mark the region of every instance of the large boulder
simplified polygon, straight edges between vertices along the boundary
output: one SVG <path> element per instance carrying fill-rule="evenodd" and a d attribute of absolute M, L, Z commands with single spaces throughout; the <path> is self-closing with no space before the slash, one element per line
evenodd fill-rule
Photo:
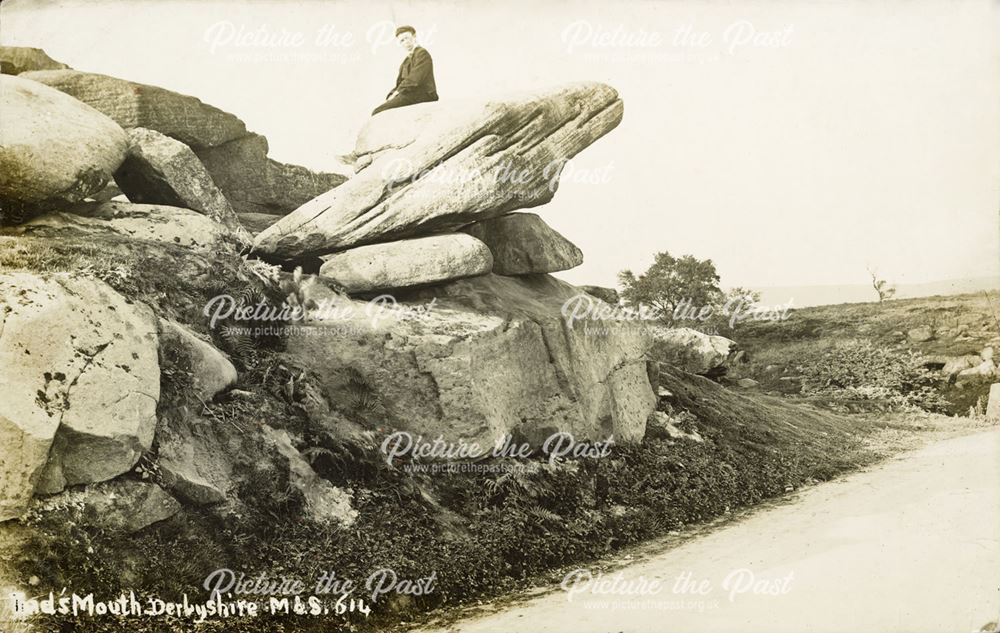
<path fill-rule="evenodd" d="M 197 211 L 234 230 L 241 230 L 241 225 L 232 207 L 195 154 L 187 145 L 153 130 L 142 128 L 135 128 L 128 131 L 130 147 L 124 161 L 115 174 L 115 182 L 130 201 L 137 203 L 159 204 L 185 208 Z"/>
<path fill-rule="evenodd" d="M 306 203 L 313 198 L 342 184 L 347 178 L 335 173 L 314 172 L 304 167 L 279 162 L 267 157 L 268 143 L 264 136 L 251 133 L 215 147 L 199 148 L 195 150 L 214 181 L 239 213 L 261 213 L 283 215 Z"/>
<path fill-rule="evenodd" d="M 0 235 L 14 235 L 58 239 L 70 237 L 101 237 L 116 236 L 133 240 L 141 240 L 188 247 L 207 253 L 216 252 L 220 242 L 233 235 L 227 228 L 204 215 L 187 209 L 162 205 L 137 204 L 128 202 L 111 201 L 102 203 L 86 203 L 66 206 L 64 210 L 48 212 L 20 225 L 0 229 Z"/>
<path fill-rule="evenodd" d="M 50 86 L 68 94 L 105 114 L 124 128 L 142 127 L 154 130 L 178 140 L 193 148 L 213 147 L 248 134 L 245 125 L 238 117 L 204 103 L 194 97 L 181 94 L 162 88 L 129 81 L 105 75 L 71 70 L 41 70 L 24 73 L 19 76 Z"/>
<path fill-rule="evenodd" d="M 16 75 L 25 72 L 37 70 L 69 69 L 66 64 L 58 62 L 50 57 L 40 48 L 12 46 L 0 46 L 0 73 Z"/>
<path fill-rule="evenodd" d="M 492 270 L 493 259 L 487 246 L 477 239 L 466 234 L 447 234 L 359 247 L 325 257 L 319 275 L 332 280 L 349 292 L 366 292 L 376 290 L 401 288 L 445 281 L 488 273 Z"/>
<path fill-rule="evenodd" d="M 34 491 L 53 493 L 68 485 L 106 480 L 130 469 L 153 441 L 160 382 L 155 318 L 146 306 L 128 302 L 102 281 L 60 273 L 44 276 L 23 272 L 0 273 L 0 407 L 0 509 L 0 521 L 18 516 Z"/>
<path fill-rule="evenodd" d="M 463 229 L 464 232 L 484 242 L 493 254 L 493 272 L 504 275 L 517 275 L 555 272 L 571 269 L 583 263 L 583 254 L 581 250 L 545 223 L 538 215 L 530 213 L 513 213 L 475 223 Z"/>
<path fill-rule="evenodd" d="M 656 342 L 654 347 L 657 359 L 671 366 L 693 374 L 708 375 L 718 373 L 723 370 L 731 352 L 735 350 L 736 342 L 721 336 L 709 335 L 690 328 L 668 328 L 661 326 L 653 326 L 652 330 Z"/>
<path fill-rule="evenodd" d="M 378 419 L 380 425 L 452 442 L 475 442 L 486 449 L 509 434 L 538 445 L 555 431 L 571 432 L 577 440 L 601 441 L 612 435 L 618 444 L 639 441 L 656 400 L 648 378 L 646 352 L 651 341 L 643 328 L 588 320 L 568 321 L 562 315 L 562 305 L 580 293 L 577 289 L 547 275 L 508 277 L 489 274 L 398 294 L 398 306 L 389 301 L 376 306 L 338 296 L 317 283 L 310 288 L 318 294 L 309 298 L 319 306 L 302 326 L 290 333 L 287 352 L 309 362 L 331 403 L 347 403 Z"/>
<path fill-rule="evenodd" d="M 281 260 L 325 254 L 355 246 L 454 230 L 473 222 L 502 215 L 516 209 L 542 205 L 553 198 L 564 163 L 619 124 L 624 108 L 615 89 L 600 83 L 577 83 L 502 100 L 440 101 L 391 110 L 373 117 L 362 131 L 356 145 L 358 173 L 342 185 L 304 204 L 255 238 L 257 249 Z"/>
<path fill-rule="evenodd" d="M 127 147 L 125 132 L 113 121 L 95 109 L 54 89 L 19 76 L 0 75 L 0 163 L 0 206 L 40 205 L 55 200 L 77 202 L 104 188 L 124 158 Z"/>

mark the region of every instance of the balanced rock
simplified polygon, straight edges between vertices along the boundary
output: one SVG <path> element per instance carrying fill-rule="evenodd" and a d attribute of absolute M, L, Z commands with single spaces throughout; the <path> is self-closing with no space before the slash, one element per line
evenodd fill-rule
<path fill-rule="evenodd" d="M 215 147 L 199 148 L 195 150 L 214 181 L 239 213 L 262 213 L 284 215 L 314 198 L 342 184 L 347 177 L 333 173 L 314 172 L 304 167 L 279 162 L 267 157 L 268 143 L 264 136 L 251 133 Z"/>
<path fill-rule="evenodd" d="M 652 326 L 653 334 L 655 338 L 654 355 L 662 362 L 690 373 L 704 375 L 718 372 L 725 366 L 730 354 L 735 348 L 735 342 L 722 336 L 709 335 L 690 328 L 668 328 L 660 326 Z"/>
<path fill-rule="evenodd" d="M 106 480 L 130 469 L 153 441 L 160 382 L 155 317 L 143 304 L 130 303 L 100 280 L 61 273 L 44 276 L 23 272 L 0 273 L 0 407 L 0 443 L 4 448 L 0 462 L 0 520 L 17 517 L 34 491 L 53 493 L 68 485 Z"/>
<path fill-rule="evenodd" d="M 0 46 L 0 67 L 2 73 L 15 75 L 25 72 L 37 70 L 69 69 L 66 64 L 58 62 L 50 57 L 41 48 L 10 46 Z"/>
<path fill-rule="evenodd" d="M 288 353 L 307 360 L 331 402 L 362 408 L 389 427 L 431 439 L 440 436 L 447 442 L 474 442 L 487 451 L 509 434 L 539 446 L 554 432 L 570 432 L 577 441 L 603 441 L 612 435 L 616 443 L 638 442 L 644 436 L 646 419 L 657 401 L 648 377 L 646 354 L 651 340 L 643 328 L 595 320 L 566 321 L 561 306 L 580 293 L 576 288 L 547 275 L 510 277 L 488 274 L 396 294 L 398 303 L 373 312 L 371 303 L 349 300 L 315 283 L 311 300 L 321 307 L 288 339 Z"/>
<path fill-rule="evenodd" d="M 545 223 L 538 215 L 530 213 L 513 213 L 475 223 L 463 229 L 464 232 L 484 242 L 493 254 L 493 272 L 503 275 L 517 275 L 554 272 L 571 269 L 583 263 L 582 251 Z"/>
<path fill-rule="evenodd" d="M 615 89 L 600 83 L 577 83 L 503 100 L 483 101 L 440 101 L 387 111 L 369 119 L 356 144 L 359 172 L 344 184 L 302 205 L 256 238 L 256 249 L 280 259 L 290 260 L 312 255 L 321 255 L 359 245 L 456 230 L 473 222 L 502 215 L 516 209 L 541 205 L 553 198 L 564 163 L 619 124 L 624 108 Z"/>
<path fill-rule="evenodd" d="M 401 288 L 445 281 L 489 273 L 494 261 L 487 246 L 477 239 L 466 234 L 447 234 L 359 247 L 324 257 L 319 274 L 342 286 L 348 292 L 364 292 L 376 290 Z"/>
<path fill-rule="evenodd" d="M 244 124 L 238 117 L 204 103 L 194 97 L 181 94 L 162 88 L 129 81 L 105 75 L 71 70 L 41 70 L 24 73 L 19 76 L 53 87 L 91 106 L 111 118 L 123 128 L 143 127 L 154 130 L 178 140 L 193 148 L 217 146 L 248 133 Z"/>
<path fill-rule="evenodd" d="M 205 252 L 217 251 L 217 244 L 232 234 L 227 228 L 202 214 L 186 209 L 161 205 L 134 204 L 129 202 L 110 201 L 102 203 L 87 203 L 65 206 L 66 211 L 58 210 L 40 215 L 25 223 L 12 227 L 0 228 L 0 235 L 19 235 L 57 239 L 71 237 L 106 237 L 115 236 L 132 240 L 142 240 L 187 247 Z"/>
<path fill-rule="evenodd" d="M 182 356 L 189 371 L 191 383 L 191 394 L 201 401 L 211 401 L 215 395 L 236 383 L 238 377 L 236 369 L 227 357 L 210 343 L 199 338 L 185 326 L 168 319 L 160 318 L 159 340 L 161 348 L 170 350 L 171 354 Z"/>
<path fill-rule="evenodd" d="M 112 120 L 100 112 L 59 91 L 19 76 L 0 75 L 0 202 L 30 205 L 39 205 L 51 200 L 80 201 L 105 187 L 124 158 L 127 147 L 125 132 Z"/>
<path fill-rule="evenodd" d="M 130 147 L 124 161 L 115 174 L 115 182 L 130 201 L 137 203 L 159 204 L 192 209 L 199 212 L 232 229 L 239 230 L 240 224 L 234 210 L 195 154 L 187 145 L 153 130 L 142 128 L 135 128 L 128 131 Z"/>

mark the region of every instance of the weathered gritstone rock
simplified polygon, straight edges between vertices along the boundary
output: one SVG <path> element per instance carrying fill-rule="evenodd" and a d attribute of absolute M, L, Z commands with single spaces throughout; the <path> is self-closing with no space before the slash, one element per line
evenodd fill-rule
<path fill-rule="evenodd" d="M 326 254 L 354 246 L 455 230 L 473 222 L 502 215 L 516 209 L 541 205 L 553 198 L 564 163 L 620 123 L 624 107 L 615 90 L 600 83 L 577 83 L 506 100 L 433 102 L 388 111 L 371 118 L 359 137 L 356 148 L 360 171 L 343 185 L 304 204 L 256 238 L 256 249 L 277 258 L 291 260 L 305 256 Z"/>
<path fill-rule="evenodd" d="M 447 234 L 354 248 L 322 258 L 325 262 L 320 269 L 320 276 L 333 280 L 348 292 L 358 292 L 402 288 L 440 282 L 489 273 L 493 265 L 493 259 L 487 246 L 477 239 L 466 234 Z"/>
<path fill-rule="evenodd" d="M 251 133 L 216 147 L 196 149 L 196 153 L 216 183 L 238 213 L 262 213 L 283 215 L 306 203 L 313 198 L 338 186 L 348 179 L 336 173 L 314 172 L 304 167 L 279 162 L 267 157 L 268 143 L 264 136 Z"/>
<path fill-rule="evenodd" d="M 195 154 L 187 145 L 153 130 L 135 128 L 128 131 L 130 147 L 124 161 L 115 173 L 115 181 L 131 202 L 157 204 L 186 208 L 199 212 L 236 231 L 243 230 L 232 207 Z"/>
<path fill-rule="evenodd" d="M 573 268 L 583 263 L 583 254 L 581 250 L 544 222 L 538 215 L 529 213 L 514 213 L 475 223 L 461 230 L 466 233 L 484 242 L 493 254 L 493 272 L 504 275 L 518 275 L 557 272 Z"/>
<path fill-rule="evenodd" d="M 202 214 L 186 209 L 161 205 L 138 204 L 127 202 L 110 201 L 103 203 L 89 203 L 67 206 L 65 211 L 55 211 L 38 216 L 28 222 L 12 227 L 0 228 L 0 235 L 26 236 L 58 239 L 69 237 L 91 236 L 95 237 L 116 236 L 182 246 L 205 252 L 215 252 L 221 240 L 233 234 L 227 228 Z"/>
<path fill-rule="evenodd" d="M 335 523 L 347 528 L 354 523 L 358 514 L 351 504 L 351 495 L 346 491 L 336 487 L 318 475 L 292 444 L 288 433 L 283 430 L 277 430 L 264 424 L 262 428 L 263 437 L 272 444 L 279 454 L 287 460 L 288 464 L 290 481 L 304 496 L 308 515 L 315 521 Z"/>
<path fill-rule="evenodd" d="M 10 46 L 0 46 L 0 68 L 4 74 L 16 75 L 25 72 L 39 70 L 68 69 L 68 65 L 58 62 L 50 57 L 40 48 Z"/>
<path fill-rule="evenodd" d="M 212 422 L 189 413 L 180 415 L 158 430 L 157 437 L 158 448 L 157 463 L 165 486 L 179 497 L 193 503 L 203 505 L 226 501 L 226 494 L 232 486 L 232 462 L 235 456 L 241 455 L 243 448 L 239 445 L 227 443 L 223 434 L 217 432 Z"/>
<path fill-rule="evenodd" d="M 402 308 L 373 311 L 369 304 L 338 297 L 316 285 L 314 299 L 320 306 L 306 330 L 291 334 L 287 352 L 306 362 L 325 381 L 324 390 L 331 402 L 349 403 L 358 397 L 354 376 L 360 375 L 371 384 L 371 398 L 380 424 L 432 438 L 440 436 L 449 442 L 475 442 L 487 449 L 509 433 L 539 445 L 555 431 L 571 432 L 576 439 L 596 441 L 612 436 L 617 443 L 639 442 L 656 399 L 647 376 L 645 356 L 650 340 L 643 328 L 612 323 L 577 321 L 571 327 L 561 314 L 563 302 L 579 294 L 578 289 L 546 275 L 515 277 L 486 275 L 413 291 L 398 298 Z"/>
<path fill-rule="evenodd" d="M 238 378 L 237 372 L 230 360 L 211 344 L 199 338 L 184 326 L 168 319 L 160 318 L 159 342 L 162 348 L 170 347 L 174 351 L 184 356 L 190 369 L 191 388 L 192 394 L 202 401 L 209 402 L 220 392 L 235 384 Z"/>
<path fill-rule="evenodd" d="M 1000 421 L 1000 383 L 995 383 L 991 385 L 989 393 L 986 414 L 987 419 Z"/>
<path fill-rule="evenodd" d="M 124 158 L 127 147 L 125 132 L 112 120 L 93 108 L 54 89 L 19 76 L 0 75 L 0 201 L 31 205 L 43 205 L 52 200 L 76 202 L 103 189 Z"/>
<path fill-rule="evenodd" d="M 708 335 L 689 328 L 668 328 L 661 326 L 652 326 L 653 335 L 656 341 L 656 349 L 661 359 L 669 365 L 694 374 L 709 374 L 725 366 L 731 351 L 735 349 L 735 342 L 722 336 Z"/>
<path fill-rule="evenodd" d="M 22 272 L 0 273 L 0 446 L 5 447 L 0 459 L 0 521 L 18 516 L 33 492 L 54 493 L 69 485 L 107 480 L 131 468 L 152 443 L 159 395 L 156 319 L 145 305 L 129 303 L 102 281 L 60 273 L 43 276 Z"/>
<path fill-rule="evenodd" d="M 44 70 L 24 73 L 19 76 L 50 86 L 68 94 L 105 114 L 124 128 L 148 128 L 176 139 L 193 148 L 214 147 L 247 134 L 245 124 L 237 117 L 200 101 L 196 98 L 161 88 L 104 75 L 73 70 Z"/>

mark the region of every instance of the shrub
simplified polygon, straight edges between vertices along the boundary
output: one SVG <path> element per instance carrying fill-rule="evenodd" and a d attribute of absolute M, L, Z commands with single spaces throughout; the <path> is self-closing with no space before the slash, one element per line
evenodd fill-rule
<path fill-rule="evenodd" d="M 880 402 L 891 408 L 912 406 L 931 411 L 941 411 L 948 405 L 936 389 L 937 380 L 931 372 L 922 366 L 920 355 L 911 350 L 905 350 L 876 345 L 866 340 L 853 340 L 823 351 L 821 357 L 816 359 L 803 359 L 800 369 L 802 374 L 802 393 L 809 395 L 830 395 L 840 399 Z"/>

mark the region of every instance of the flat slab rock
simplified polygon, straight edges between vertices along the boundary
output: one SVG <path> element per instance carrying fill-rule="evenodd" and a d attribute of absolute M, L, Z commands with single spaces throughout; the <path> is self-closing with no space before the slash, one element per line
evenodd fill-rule
<path fill-rule="evenodd" d="M 366 292 L 378 290 L 401 288 L 445 281 L 488 273 L 493 268 L 493 257 L 484 242 L 465 234 L 447 234 L 359 247 L 324 257 L 319 275 L 332 280 L 349 292 Z"/>
<path fill-rule="evenodd" d="M 204 215 L 188 209 L 163 205 L 138 204 L 129 202 L 109 201 L 102 203 L 82 203 L 75 205 L 66 205 L 36 217 L 24 223 L 11 227 L 0 227 L 0 235 L 12 235 L 58 239 L 68 237 L 115 237 L 156 242 L 187 247 L 205 252 L 215 252 L 220 242 L 233 234 L 228 228 Z"/>

